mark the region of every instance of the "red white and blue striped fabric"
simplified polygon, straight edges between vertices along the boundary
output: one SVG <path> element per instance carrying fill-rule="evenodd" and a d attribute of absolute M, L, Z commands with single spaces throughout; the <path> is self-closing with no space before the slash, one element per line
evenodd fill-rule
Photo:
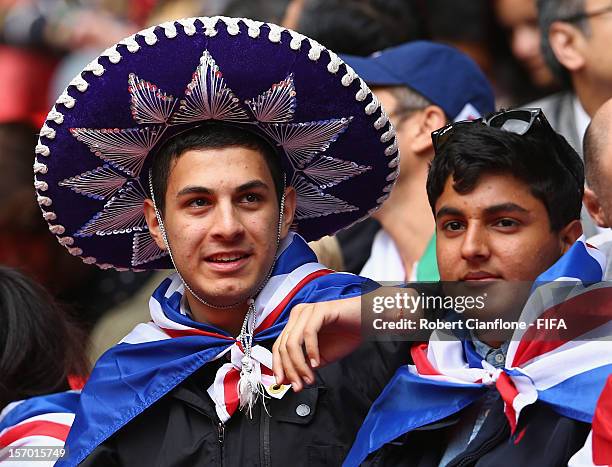
<path fill-rule="evenodd" d="M 56 447 L 62 449 L 74 419 L 74 414 L 78 404 L 79 391 L 68 391 L 65 392 L 35 397 L 28 399 L 11 403 L 0 412 L 0 465 L 6 464 L 7 466 L 16 467 L 31 465 L 31 460 L 22 460 L 15 458 L 11 458 L 9 448 L 43 447 L 48 448 Z M 36 465 L 43 467 L 53 465 L 56 461 L 37 461 Z"/>
<path fill-rule="evenodd" d="M 151 322 L 139 325 L 120 342 L 130 344 L 140 344 L 179 337 L 204 335 L 224 341 L 231 345 L 227 346 L 216 355 L 213 360 L 220 358 L 230 352 L 230 362 L 223 365 L 218 371 L 214 382 L 207 391 L 215 403 L 217 414 L 222 422 L 228 421 L 236 410 L 239 402 L 238 389 L 238 382 L 242 366 L 243 350 L 237 339 L 223 332 L 205 331 L 171 320 L 164 312 L 163 303 L 176 295 L 182 297 L 185 289 L 180 277 L 176 273 L 169 277 L 170 281 L 161 298 L 161 287 L 150 299 Z M 262 333 L 276 322 L 288 303 L 304 285 L 317 278 L 333 272 L 317 262 L 307 262 L 288 273 L 273 275 L 255 301 L 255 307 L 257 311 L 255 326 L 255 335 Z M 265 387 L 275 384 L 272 368 L 272 352 L 261 345 L 254 345 L 251 354 L 255 364 L 254 370 Z M 291 244 L 286 242 L 280 252 L 280 254 Z"/>
<path fill-rule="evenodd" d="M 592 430 L 588 437 L 584 447 L 573 456 L 568 463 L 568 467 L 583 467 L 606 466 L 612 465 L 612 376 L 610 376 L 597 404 L 592 424 Z"/>
<path fill-rule="evenodd" d="M 162 282 L 150 300 L 151 322 L 139 325 L 117 345 L 104 354 L 97 363 L 82 393 L 79 409 L 67 441 L 68 458 L 61 461 L 57 465 L 77 465 L 101 443 L 204 365 L 229 353 L 232 358 L 218 370 L 215 381 L 209 389 L 220 420 L 228 420 L 238 407 L 237 385 L 242 351 L 235 337 L 218 328 L 192 320 L 181 306 L 184 287 L 177 275 L 173 275 Z M 363 286 L 368 280 L 349 274 L 332 272 L 316 262 L 316 257 L 300 235 L 291 233 L 281 244 L 271 277 L 256 299 L 255 306 L 257 312 L 252 354 L 264 385 L 272 384 L 271 355 L 268 349 L 285 326 L 292 307 L 299 303 L 312 303 L 356 296 L 365 292 Z"/>
<path fill-rule="evenodd" d="M 479 399 L 486 391 L 488 386 L 495 385 L 505 403 L 505 412 L 513 433 L 516 428 L 522 409 L 538 401 L 549 405 L 559 414 L 591 424 L 597 400 L 612 369 L 611 315 L 612 288 L 602 281 L 606 256 L 580 239 L 553 266 L 538 277 L 521 318 L 529 322 L 536 317 L 566 318 L 568 330 L 563 340 L 549 337 L 534 326 L 515 335 L 509 345 L 505 368 L 497 369 L 483 360 L 475 351 L 473 344 L 469 341 L 441 339 L 437 332 L 433 333 L 428 343 L 415 344 L 411 350 L 414 364 L 400 368 L 372 407 L 345 462 L 345 466 L 358 466 L 368 455 L 399 436 L 416 428 L 438 421 L 459 411 Z M 559 281 L 572 281 L 574 288 L 559 302 L 558 294 L 548 293 Z M 589 314 L 588 319 L 582 314 L 586 309 Z"/>

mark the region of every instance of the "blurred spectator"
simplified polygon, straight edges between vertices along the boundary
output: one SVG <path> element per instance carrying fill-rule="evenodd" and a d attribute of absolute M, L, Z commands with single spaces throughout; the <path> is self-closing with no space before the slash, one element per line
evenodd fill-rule
<path fill-rule="evenodd" d="M 0 368 L 0 459 L 0 464 L 19 466 L 31 465 L 33 457 L 11 458 L 8 447 L 37 447 L 42 448 L 63 447 L 74 417 L 80 394 L 69 390 L 82 388 L 89 370 L 89 366 L 84 351 L 83 334 L 54 302 L 46 290 L 17 271 L 0 266 Z M 52 466 L 55 461 L 43 459 L 35 464 L 43 467 Z"/>
<path fill-rule="evenodd" d="M 89 366 L 85 355 L 83 334 L 78 327 L 69 321 L 65 313 L 61 310 L 47 291 L 24 275 L 12 269 L 0 266 L 0 347 L 0 409 L 12 401 L 70 389 L 69 380 L 77 381 L 87 375 Z"/>
<path fill-rule="evenodd" d="M 423 23 L 414 0 L 305 0 L 299 17 L 297 31 L 314 39 L 335 52 L 361 56 L 366 56 L 386 48 L 423 37 Z"/>
<path fill-rule="evenodd" d="M 249 18 L 255 20 L 280 24 L 285 16 L 286 10 L 291 0 L 251 0 L 247 1 L 241 0 L 230 0 L 223 12 L 224 16 Z"/>
<path fill-rule="evenodd" d="M 580 155 L 582 151 L 582 138 L 592 115 L 608 99 L 612 96 L 612 61 L 609 51 L 612 27 L 612 11 L 609 3 L 602 0 L 538 0 L 538 12 L 542 38 L 542 46 L 544 57 L 553 72 L 564 85 L 572 90 L 551 96 L 533 104 L 543 108 L 553 128 L 565 136 Z"/>
<path fill-rule="evenodd" d="M 509 36 L 512 53 L 529 74 L 532 83 L 541 88 L 551 88 L 556 84 L 555 79 L 550 69 L 544 60 L 540 45 L 541 41 L 535 0 L 496 0 L 494 4 L 496 15 L 498 20 Z"/>
<path fill-rule="evenodd" d="M 118 11 L 124 10 L 136 16 L 142 9 L 126 8 L 127 3 L 136 4 L 147 3 L 119 1 L 115 6 L 109 0 L 101 2 L 72 2 L 68 0 L 0 0 L 0 98 L 3 103 L 0 113 L 0 122 L 19 121 L 29 121 L 36 127 L 41 126 L 48 109 L 48 99 L 54 100 L 76 73 L 69 71 L 69 78 L 63 78 L 59 89 L 50 86 L 52 75 L 61 57 L 69 52 L 94 49 L 94 56 L 109 46 L 134 32 L 137 28 L 127 17 L 118 15 Z M 84 52 L 83 60 L 91 60 L 92 53 Z"/>
<path fill-rule="evenodd" d="M 174 20 L 179 18 L 203 16 L 227 15 L 226 8 L 230 0 L 145 0 L 153 4 L 149 15 L 146 19 L 146 25 L 149 26 L 160 24 L 161 22 Z M 247 4 L 252 2 L 243 2 Z"/>
<path fill-rule="evenodd" d="M 151 274 L 127 272 L 123 274 L 110 270 L 104 271 L 89 267 L 71 255 L 49 234 L 47 225 L 40 215 L 32 184 L 32 163 L 36 138 L 35 131 L 28 123 L 0 123 L 0 264 L 21 269 L 46 287 L 61 301 L 67 304 L 86 328 L 92 326 L 102 313 L 116 306 L 137 291 Z"/>
<path fill-rule="evenodd" d="M 586 184 L 584 195 L 584 204 L 590 215 L 597 225 L 606 230 L 588 239 L 589 242 L 604 252 L 608 258 L 605 280 L 612 280 L 612 229 L 612 183 L 612 147 L 610 143 L 610 136 L 612 132 L 612 99 L 610 99 L 596 112 L 585 134 L 584 143 L 584 157 Z"/>
<path fill-rule="evenodd" d="M 582 156 L 583 138 L 591 117 L 606 100 L 612 97 L 612 61 L 609 52 L 609 43 L 612 38 L 612 10 L 609 3 L 602 0 L 537 0 L 538 17 L 541 33 L 543 55 L 552 71 L 568 90 L 547 97 L 529 104 L 530 107 L 541 107 L 554 130 L 562 134 L 580 155 Z M 588 238 L 598 232 L 588 213 L 583 209 L 582 221 L 585 233 Z"/>
<path fill-rule="evenodd" d="M 610 145 L 610 136 L 612 132 L 612 99 L 606 102 L 595 114 L 585 134 L 584 143 L 584 157 L 586 181 L 588 186 L 585 190 L 584 201 L 589 213 L 600 227 L 612 227 L 612 185 L 610 181 L 612 177 L 612 145 Z"/>
<path fill-rule="evenodd" d="M 491 4 L 488 0 L 472 0 L 468 2 L 458 2 L 454 0 L 426 0 L 427 11 L 428 31 L 431 40 L 451 44 L 471 57 L 488 77 L 493 77 L 493 71 L 494 57 L 492 51 L 492 31 L 491 27 L 493 15 Z"/>

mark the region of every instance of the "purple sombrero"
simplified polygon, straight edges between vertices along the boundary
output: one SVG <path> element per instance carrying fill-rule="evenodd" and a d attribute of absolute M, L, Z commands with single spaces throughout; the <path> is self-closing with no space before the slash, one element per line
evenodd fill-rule
<path fill-rule="evenodd" d="M 58 99 L 41 130 L 34 168 L 38 200 L 50 230 L 71 253 L 102 268 L 156 269 L 173 268 L 169 258 L 156 245 L 147 230 L 142 205 L 148 195 L 148 170 L 159 147 L 170 137 L 210 119 L 243 126 L 267 139 L 279 152 L 288 182 L 297 190 L 296 230 L 309 241 L 336 232 L 369 215 L 386 199 L 397 176 L 399 156 L 394 131 L 383 110 L 364 82 L 335 54 L 309 38 L 275 25 L 244 19 L 215 17 L 184 19 L 149 28 L 121 41 L 85 67 Z"/>

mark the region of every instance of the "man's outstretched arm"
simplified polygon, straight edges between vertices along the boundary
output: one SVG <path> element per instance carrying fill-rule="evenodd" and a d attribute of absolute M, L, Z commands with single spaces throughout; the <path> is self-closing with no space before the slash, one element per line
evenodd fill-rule
<path fill-rule="evenodd" d="M 362 343 L 361 326 L 361 297 L 357 296 L 352 298 L 323 302 L 296 305 L 292 310 L 287 324 L 273 346 L 273 370 L 278 384 L 292 384 L 295 392 L 299 391 L 303 388 L 303 384 L 312 384 L 315 380 L 313 369 L 337 361 L 354 351 Z"/>
<path fill-rule="evenodd" d="M 296 305 L 292 310 L 287 324 L 273 346 L 273 370 L 278 384 L 292 384 L 294 391 L 300 391 L 305 385 L 313 384 L 315 379 L 313 369 L 339 360 L 356 350 L 363 341 L 362 330 L 362 306 L 371 307 L 371 302 L 368 298 L 388 296 L 392 297 L 400 292 L 404 294 L 419 294 L 414 288 L 382 287 L 367 295 L 331 301 Z M 391 319 L 403 318 L 417 320 L 424 315 L 422 310 L 414 310 L 406 315 L 398 304 L 377 312 Z M 412 336 L 409 329 L 402 332 L 405 341 L 417 337 L 417 330 Z"/>

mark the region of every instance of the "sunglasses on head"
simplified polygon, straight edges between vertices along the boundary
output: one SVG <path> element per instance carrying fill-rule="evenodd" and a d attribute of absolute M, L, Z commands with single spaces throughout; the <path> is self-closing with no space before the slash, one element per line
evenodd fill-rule
<path fill-rule="evenodd" d="M 529 132 L 531 128 L 536 126 L 551 132 L 554 134 L 554 130 L 550 126 L 541 109 L 537 108 L 520 108 L 522 109 L 503 110 L 494 113 L 484 118 L 468 121 L 453 122 L 431 133 L 432 141 L 436 155 L 439 150 L 449 139 L 456 129 L 464 125 L 468 125 L 478 123 L 512 133 L 520 135 L 524 135 Z"/>

